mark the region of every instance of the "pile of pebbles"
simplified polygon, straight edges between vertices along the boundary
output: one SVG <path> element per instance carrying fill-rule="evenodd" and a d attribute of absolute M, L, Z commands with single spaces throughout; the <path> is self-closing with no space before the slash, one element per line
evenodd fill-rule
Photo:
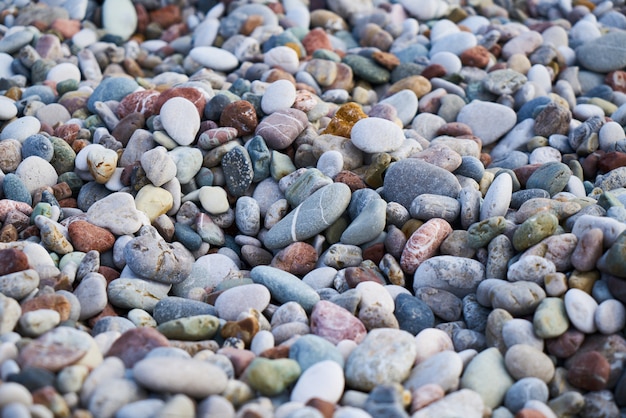
<path fill-rule="evenodd" d="M 0 418 L 257 417 L 299 418 L 424 417 L 618 417 L 626 415 L 626 207 L 626 22 L 624 1 L 387 0 L 180 1 L 2 0 L 0 11 Z"/>

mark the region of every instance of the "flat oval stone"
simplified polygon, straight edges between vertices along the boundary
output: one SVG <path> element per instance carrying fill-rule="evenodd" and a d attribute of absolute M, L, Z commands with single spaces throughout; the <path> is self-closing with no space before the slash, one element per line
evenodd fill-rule
<path fill-rule="evenodd" d="M 460 383 L 460 388 L 470 389 L 480 394 L 486 406 L 494 408 L 501 404 L 504 399 L 506 393 L 514 383 L 514 379 L 509 374 L 505 366 L 504 359 L 499 350 L 495 347 L 491 347 L 481 352 L 473 358 L 465 368 Z"/>
<path fill-rule="evenodd" d="M 294 85 L 291 81 L 283 79 L 284 80 L 278 80 L 270 84 L 265 91 L 261 100 L 261 107 L 264 113 L 270 115 L 277 111 L 291 108 L 295 101 L 296 97 L 296 89 Z"/>
<path fill-rule="evenodd" d="M 239 61 L 235 55 L 224 49 L 211 46 L 197 46 L 189 51 L 189 55 L 193 60 L 206 67 L 217 71 L 228 72 L 234 70 L 239 65 Z"/>
<path fill-rule="evenodd" d="M 261 312 L 266 309 L 270 302 L 271 294 L 267 287 L 263 285 L 254 283 L 245 285 L 238 286 L 228 289 L 219 295 L 214 304 L 216 310 L 220 318 L 224 319 L 228 321 L 233 321 L 237 320 L 242 312 L 246 312 L 250 309 L 255 309 Z"/>
<path fill-rule="evenodd" d="M 537 283 L 521 281 L 512 283 L 507 282 L 494 286 L 489 293 L 489 297 L 493 308 L 500 308 L 505 310 L 512 315 L 517 316 L 527 315 L 533 313 L 538 305 L 546 296 L 545 291 Z"/>
<path fill-rule="evenodd" d="M 248 153 L 244 147 L 237 145 L 223 156 L 222 161 L 222 168 L 227 188 L 231 195 L 238 197 L 243 196 L 252 183 L 254 175 L 254 169 Z"/>
<path fill-rule="evenodd" d="M 375 199 L 366 204 L 360 213 L 344 231 L 339 239 L 343 244 L 354 245 L 360 245 L 373 240 L 377 237 L 384 231 L 385 225 L 387 203 L 382 199 Z"/>
<path fill-rule="evenodd" d="M 309 313 L 319 300 L 319 295 L 313 289 L 303 282 L 296 276 L 276 268 L 268 266 L 256 266 L 251 270 L 250 275 L 253 281 L 263 285 L 269 289 L 273 298 L 281 303 L 292 301 L 299 303 Z"/>
<path fill-rule="evenodd" d="M 626 323 L 626 309 L 622 303 L 615 299 L 609 299 L 600 303 L 594 314 L 594 321 L 599 332 L 608 335 L 615 333 L 622 329 Z"/>
<path fill-rule="evenodd" d="M 548 386 L 541 380 L 533 377 L 527 377 L 519 380 L 510 387 L 505 396 L 504 403 L 509 410 L 516 413 L 523 408 L 526 403 L 530 400 L 536 400 L 544 403 L 548 402 L 549 394 Z"/>
<path fill-rule="evenodd" d="M 553 214 L 547 211 L 544 211 L 532 216 L 522 223 L 515 231 L 513 235 L 512 244 L 516 250 L 521 251 L 526 249 L 540 242 L 545 238 L 552 235 L 556 230 L 559 223 L 558 218 Z"/>
<path fill-rule="evenodd" d="M 92 337 L 87 333 L 68 327 L 57 327 L 34 340 L 20 351 L 18 359 L 18 363 L 23 367 L 37 367 L 56 372 L 68 366 L 76 363 L 89 352 L 95 343 Z"/>
<path fill-rule="evenodd" d="M 58 175 L 52 165 L 47 161 L 40 157 L 32 155 L 23 159 L 15 171 L 16 176 L 21 179 L 28 191 L 32 194 L 38 189 L 44 187 L 52 187 L 58 182 Z"/>
<path fill-rule="evenodd" d="M 212 315 L 195 315 L 162 322 L 155 328 L 160 332 L 167 338 L 187 341 L 198 341 L 211 339 L 217 334 L 220 324 L 218 318 Z"/>
<path fill-rule="evenodd" d="M 510 205 L 513 186 L 513 181 L 511 177 L 508 173 L 502 173 L 496 177 L 489 187 L 482 203 L 480 213 L 480 221 L 495 216 L 502 216 L 506 215 Z"/>
<path fill-rule="evenodd" d="M 167 357 L 151 357 L 139 361 L 133 367 L 133 377 L 143 387 L 156 392 L 163 392 L 182 393 L 194 398 L 204 398 L 216 394 L 222 393 L 226 387 L 228 380 L 225 372 L 217 366 L 201 360 Z"/>
<path fill-rule="evenodd" d="M 107 294 L 111 304 L 120 308 L 131 309 L 139 308 L 151 313 L 157 303 L 168 295 L 171 285 L 149 280 L 145 280 L 138 277 L 130 278 L 125 277 L 116 279 L 110 282 L 107 288 Z"/>
<path fill-rule="evenodd" d="M 41 124 L 39 120 L 33 116 L 24 116 L 8 123 L 0 133 L 0 140 L 14 139 L 22 143 L 27 138 L 39 132 L 41 128 Z"/>
<path fill-rule="evenodd" d="M 541 338 L 556 338 L 564 334 L 569 329 L 569 321 L 563 300 L 561 298 L 547 297 L 539 303 L 533 316 L 533 324 L 536 335 Z"/>
<path fill-rule="evenodd" d="M 401 128 L 396 124 L 391 121 L 385 119 L 374 117 L 369 117 L 357 121 L 352 128 L 350 136 L 352 142 L 356 147 L 364 152 L 371 153 L 388 152 L 392 152 L 399 148 L 403 143 L 405 138 Z"/>
<path fill-rule="evenodd" d="M 422 287 L 431 287 L 448 291 L 461 298 L 476 291 L 478 285 L 485 277 L 485 273 L 484 266 L 478 261 L 461 257 L 449 256 L 435 256 L 424 261 L 417 269 L 414 276 L 414 291 Z"/>
<path fill-rule="evenodd" d="M 278 109 L 262 120 L 257 126 L 255 130 L 255 135 L 261 135 L 269 147 L 273 149 L 280 150 L 284 149 L 291 145 L 298 135 L 300 135 L 306 127 L 308 122 L 306 114 L 298 109 L 287 108 Z"/>
<path fill-rule="evenodd" d="M 619 51 L 623 48 L 625 37 L 623 33 L 616 32 L 610 33 L 585 43 L 576 49 L 576 57 L 585 68 L 601 73 L 607 73 L 616 70 L 622 69 L 626 64 L 622 55 Z"/>
<path fill-rule="evenodd" d="M 400 263 L 404 272 L 413 274 L 421 264 L 426 260 L 434 256 L 442 243 L 449 234 L 452 233 L 452 228 L 449 223 L 442 219 L 438 218 L 434 218 L 427 221 L 414 232 L 407 241 L 402 252 Z"/>
<path fill-rule="evenodd" d="M 564 298 L 565 309 L 569 319 L 574 326 L 580 331 L 588 334 L 593 333 L 597 330 L 594 319 L 595 312 L 598 307 L 598 303 L 594 300 L 592 296 L 580 289 L 572 288 L 567 291 Z"/>
<path fill-rule="evenodd" d="M 283 248 L 294 242 L 308 239 L 323 231 L 340 217 L 349 205 L 351 194 L 349 187 L 342 183 L 333 183 L 318 190 L 309 197 L 270 229 L 265 236 L 264 241 L 265 246 L 270 249 Z"/>
<path fill-rule="evenodd" d="M 461 187 L 456 177 L 448 171 L 427 162 L 412 158 L 409 158 L 392 163 L 385 174 L 382 196 L 388 201 L 398 202 L 408 209 L 415 198 L 420 195 L 425 193 L 446 196 L 454 198 L 458 197 Z M 431 181 L 425 182 L 419 180 L 426 178 Z"/>
<path fill-rule="evenodd" d="M 131 1 L 125 0 L 106 0 L 103 5 L 102 10 L 102 19 L 103 27 L 108 34 L 118 36 L 124 40 L 128 39 L 135 31 L 137 27 L 137 13 Z"/>
<path fill-rule="evenodd" d="M 570 176 L 572 175 L 571 169 L 566 165 L 560 162 L 552 162 L 541 165 L 537 170 L 536 169 L 526 182 L 526 188 L 536 188 L 546 190 L 552 196 L 562 191 L 566 186 Z"/>
<path fill-rule="evenodd" d="M 189 145 L 194 141 L 200 127 L 200 117 L 194 104 L 186 98 L 180 97 L 173 97 L 165 102 L 160 110 L 161 124 L 171 138 L 180 145 Z"/>
<path fill-rule="evenodd" d="M 426 385 L 433 384 L 439 385 L 445 392 L 457 390 L 459 383 L 461 374 L 463 370 L 463 362 L 460 355 L 452 350 L 447 350 L 433 355 L 416 365 L 408 378 L 403 384 L 405 388 L 413 392 Z"/>
<path fill-rule="evenodd" d="M 274 396 L 278 395 L 284 391 L 299 378 L 301 374 L 301 370 L 297 362 L 293 360 L 284 358 L 272 359 L 257 357 L 249 364 L 244 373 L 243 377 L 253 389 L 258 391 L 265 396 Z"/>
<path fill-rule="evenodd" d="M 336 362 L 331 360 L 325 360 L 317 363 L 303 371 L 292 391 L 290 397 L 291 401 L 298 402 L 305 404 L 313 398 L 320 399 L 333 404 L 337 403 L 343 394 L 345 384 L 345 380 L 342 366 Z M 329 382 L 325 385 L 319 385 L 320 381 Z"/>
<path fill-rule="evenodd" d="M 511 376 L 517 380 L 529 377 L 534 377 L 539 379 L 546 383 L 551 381 L 555 372 L 555 367 L 550 358 L 542 351 L 529 345 L 523 344 L 516 344 L 509 348 L 505 355 L 505 364 Z"/>
<path fill-rule="evenodd" d="M 511 130 L 515 125 L 517 120 L 517 116 L 511 108 L 497 103 L 487 102 L 475 100 L 462 108 L 457 117 L 457 122 L 466 123 L 472 130 L 473 134 L 481 139 L 483 145 L 488 145 L 495 142 Z"/>

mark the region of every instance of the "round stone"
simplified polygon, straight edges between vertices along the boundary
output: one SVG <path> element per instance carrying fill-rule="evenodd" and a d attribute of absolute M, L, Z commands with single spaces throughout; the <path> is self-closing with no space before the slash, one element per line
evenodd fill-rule
<path fill-rule="evenodd" d="M 401 127 L 390 121 L 385 119 L 374 117 L 369 117 L 357 121 L 352 128 L 350 135 L 352 143 L 359 149 L 368 153 L 391 152 L 399 148 L 403 143 L 405 139 Z"/>

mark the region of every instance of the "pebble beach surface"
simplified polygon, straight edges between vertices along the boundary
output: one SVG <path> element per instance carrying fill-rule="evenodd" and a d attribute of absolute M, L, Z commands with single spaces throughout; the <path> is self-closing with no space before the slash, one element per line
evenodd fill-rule
<path fill-rule="evenodd" d="M 269 418 L 463 417 L 468 418 L 616 418 L 626 416 L 626 22 L 624 1 L 384 0 L 179 1 L 131 0 L 1 0 L 0 9 L 0 418 L 134 418 L 138 417 Z"/>

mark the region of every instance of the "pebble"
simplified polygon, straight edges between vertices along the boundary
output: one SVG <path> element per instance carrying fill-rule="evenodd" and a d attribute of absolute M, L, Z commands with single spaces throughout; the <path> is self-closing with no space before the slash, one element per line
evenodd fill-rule
<path fill-rule="evenodd" d="M 511 130 L 515 126 L 517 117 L 514 111 L 506 106 L 495 103 L 479 101 L 472 102 L 464 107 L 459 113 L 457 117 L 457 121 L 468 125 L 472 130 L 473 134 L 480 138 L 483 145 L 488 145 L 495 142 Z"/>
<path fill-rule="evenodd" d="M 372 329 L 362 342 L 352 352 L 346 361 L 345 370 L 346 383 L 355 389 L 368 391 L 379 385 L 403 382 L 408 376 L 417 354 L 417 346 L 412 335 L 402 330 L 386 329 Z"/>
<path fill-rule="evenodd" d="M 156 392 L 168 392 L 183 393 L 191 397 L 201 398 L 220 393 L 225 389 L 228 381 L 226 374 L 217 366 L 198 360 L 167 357 L 151 357 L 137 362 L 133 367 L 133 378 L 142 386 Z M 194 384 L 189 384 L 184 377 L 190 375 L 194 376 Z"/>
<path fill-rule="evenodd" d="M 392 122 L 385 119 L 374 117 L 369 117 L 357 121 L 352 128 L 350 136 L 352 143 L 360 150 L 367 153 L 392 152 L 399 148 L 404 141 L 404 136 L 400 127 Z"/>

